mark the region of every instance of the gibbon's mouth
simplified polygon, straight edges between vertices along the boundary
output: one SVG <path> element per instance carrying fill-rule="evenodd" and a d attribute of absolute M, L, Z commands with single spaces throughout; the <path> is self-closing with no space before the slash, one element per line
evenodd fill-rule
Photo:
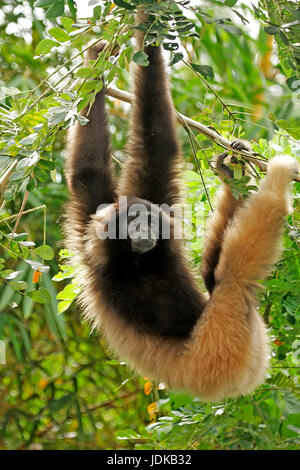
<path fill-rule="evenodd" d="M 131 247 L 133 252 L 138 252 L 136 253 L 142 254 L 147 252 L 154 248 L 156 244 L 156 240 L 151 238 L 143 239 L 144 238 L 141 238 L 137 239 L 131 239 Z"/>

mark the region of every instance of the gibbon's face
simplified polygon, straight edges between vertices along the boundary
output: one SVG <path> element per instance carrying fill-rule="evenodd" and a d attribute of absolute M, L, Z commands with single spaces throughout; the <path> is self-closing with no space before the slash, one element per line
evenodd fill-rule
<path fill-rule="evenodd" d="M 141 255 L 148 252 L 156 247 L 162 238 L 169 239 L 172 234 L 172 222 L 168 214 L 162 210 L 159 206 L 143 199 L 121 197 L 118 203 L 108 205 L 103 209 L 97 210 L 97 220 L 101 221 L 102 231 L 100 239 L 110 239 L 114 244 L 117 240 L 119 248 Z"/>

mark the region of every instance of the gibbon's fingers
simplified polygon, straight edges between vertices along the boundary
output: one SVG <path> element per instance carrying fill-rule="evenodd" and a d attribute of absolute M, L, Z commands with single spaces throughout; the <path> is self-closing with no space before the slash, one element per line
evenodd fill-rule
<path fill-rule="evenodd" d="M 234 140 L 231 144 L 232 149 L 243 150 L 245 150 L 251 152 L 251 146 L 246 141 L 242 140 L 238 139 L 240 140 Z"/>
<path fill-rule="evenodd" d="M 225 279 L 235 279 L 242 284 L 250 286 L 258 279 L 264 278 L 270 271 L 272 264 L 276 262 L 281 251 L 280 239 L 282 231 L 282 217 L 289 212 L 290 182 L 297 167 L 295 160 L 289 157 L 276 157 L 270 161 L 267 174 L 260 186 L 258 192 L 251 194 L 243 206 L 238 209 L 232 223 L 226 230 L 219 263 L 215 272 L 217 281 L 221 282 Z"/>

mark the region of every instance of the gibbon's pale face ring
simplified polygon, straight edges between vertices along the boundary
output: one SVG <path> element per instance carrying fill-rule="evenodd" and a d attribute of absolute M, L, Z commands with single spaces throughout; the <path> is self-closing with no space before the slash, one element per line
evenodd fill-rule
<path fill-rule="evenodd" d="M 172 238 L 173 230 L 173 223 L 168 214 L 161 209 L 158 205 L 142 199 L 134 198 L 121 197 L 117 203 L 99 206 L 95 219 L 98 222 L 96 232 L 99 239 L 117 240 L 122 243 L 123 247 L 139 254 L 146 253 L 155 247 L 160 239 L 168 239 Z"/>

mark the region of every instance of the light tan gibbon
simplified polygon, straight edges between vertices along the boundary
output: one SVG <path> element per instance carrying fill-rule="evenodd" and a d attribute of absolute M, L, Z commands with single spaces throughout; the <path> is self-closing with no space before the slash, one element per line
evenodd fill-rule
<path fill-rule="evenodd" d="M 80 302 L 87 318 L 103 331 L 110 347 L 133 368 L 144 375 L 164 382 L 173 388 L 188 391 L 207 401 L 247 394 L 263 381 L 268 364 L 269 344 L 265 325 L 258 312 L 255 292 L 256 281 L 265 277 L 280 254 L 283 218 L 290 210 L 290 183 L 297 168 L 296 161 L 289 157 L 275 157 L 269 162 L 267 174 L 258 188 L 245 202 L 234 199 L 228 186 L 223 184 L 218 196 L 217 208 L 208 228 L 202 266 L 202 273 L 209 295 L 203 295 L 186 259 L 182 241 L 174 238 L 164 239 L 161 235 L 161 222 L 171 217 L 158 207 L 159 232 L 155 236 L 147 218 L 146 237 L 134 238 L 127 230 L 125 238 L 99 239 L 98 229 L 105 215 L 108 221 L 116 214 L 115 227 L 119 229 L 124 221 L 131 222 L 130 210 L 134 204 L 144 204 L 148 216 L 153 205 L 180 203 L 179 173 L 181 162 L 180 151 L 175 128 L 175 115 L 160 46 L 147 45 L 144 49 L 150 62 L 147 67 L 135 65 L 134 78 L 134 96 L 127 164 L 118 183 L 112 175 L 109 136 L 104 106 L 105 90 L 99 92 L 88 116 L 89 122 L 85 127 L 76 124 L 69 137 L 69 155 L 65 171 L 71 199 L 66 211 L 66 246 L 75 254 L 71 259 L 77 270 L 77 281 L 81 286 Z M 97 56 L 105 43 L 101 43 L 89 51 L 85 59 L 86 65 Z M 118 202 L 119 195 L 127 196 L 127 206 L 122 208 Z M 142 33 L 137 33 L 138 48 L 142 47 Z M 101 204 L 108 204 L 104 210 L 96 211 Z M 233 148 L 242 148 L 240 143 L 234 142 Z M 87 108 L 81 113 L 87 117 Z"/>

